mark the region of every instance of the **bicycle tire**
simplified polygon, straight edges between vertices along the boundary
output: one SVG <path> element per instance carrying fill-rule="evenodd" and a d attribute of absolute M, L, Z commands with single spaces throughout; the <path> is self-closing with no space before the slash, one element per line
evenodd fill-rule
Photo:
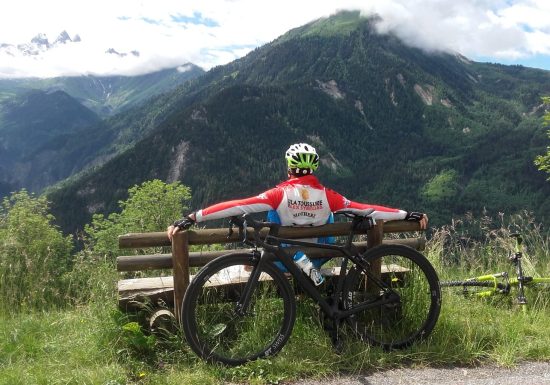
<path fill-rule="evenodd" d="M 184 296 L 181 313 L 182 326 L 188 343 L 193 351 L 202 358 L 210 362 L 220 362 L 227 365 L 237 365 L 278 353 L 290 337 L 296 316 L 296 304 L 292 288 L 280 270 L 270 263 L 263 268 L 258 286 L 254 290 L 248 309 L 244 315 L 237 315 L 235 304 L 240 297 L 250 275 L 244 266 L 253 267 L 252 254 L 239 253 L 222 256 L 210 262 L 201 269 L 191 282 Z"/>
<path fill-rule="evenodd" d="M 400 245 L 380 245 L 369 250 L 363 255 L 363 259 L 372 267 L 379 261 L 381 267 L 380 280 L 399 296 L 399 301 L 379 305 L 356 313 L 346 319 L 346 323 L 352 330 L 354 335 L 362 340 L 375 346 L 379 346 L 385 349 L 402 349 L 428 336 L 436 325 L 439 316 L 441 304 L 441 293 L 437 273 L 429 261 L 419 252 L 409 247 Z M 372 279 L 370 284 L 366 274 L 359 266 L 355 265 L 350 270 L 344 283 L 343 302 L 343 309 L 352 309 L 355 305 L 369 301 L 375 302 L 388 297 L 384 292 L 384 288 L 377 285 Z"/>

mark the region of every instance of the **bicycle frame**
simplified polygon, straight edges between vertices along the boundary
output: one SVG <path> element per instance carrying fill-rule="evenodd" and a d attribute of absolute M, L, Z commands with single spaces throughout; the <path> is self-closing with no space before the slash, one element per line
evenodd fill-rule
<path fill-rule="evenodd" d="M 392 291 L 389 287 L 370 271 L 368 262 L 363 261 L 358 251 L 352 242 L 353 234 L 351 232 L 344 246 L 317 243 L 267 236 L 265 241 L 261 242 L 264 251 L 258 258 L 258 264 L 253 268 L 250 278 L 245 286 L 243 298 L 237 303 L 237 311 L 241 314 L 245 313 L 252 293 L 258 281 L 263 265 L 277 261 L 281 261 L 299 285 L 321 308 L 330 318 L 338 320 L 372 307 L 379 306 L 388 303 L 399 301 L 399 296 Z M 341 265 L 336 287 L 328 301 L 309 279 L 304 276 L 300 268 L 294 263 L 292 255 L 286 251 L 282 244 L 308 247 L 333 250 L 344 258 Z M 342 292 L 349 259 L 363 269 L 369 279 L 379 287 L 392 295 L 373 301 L 367 301 L 356 304 L 350 309 L 344 310 L 338 309 L 338 295 Z M 270 240 L 277 244 L 269 244 Z"/>
<path fill-rule="evenodd" d="M 524 311 L 526 310 L 527 300 L 524 292 L 524 288 L 535 284 L 550 284 L 550 278 L 525 276 L 523 271 L 522 262 L 523 255 L 521 248 L 523 239 L 520 234 L 511 234 L 516 240 L 515 251 L 509 258 L 510 262 L 515 266 L 515 277 L 510 278 L 508 272 L 502 272 L 493 274 L 489 274 L 466 279 L 465 282 L 473 281 L 474 282 L 492 282 L 492 286 L 486 290 L 476 292 L 475 295 L 479 297 L 490 297 L 499 294 L 509 294 L 512 287 L 516 287 L 518 290 L 517 301 Z M 468 293 L 466 284 L 464 287 L 464 293 Z M 503 279 L 505 283 L 499 282 L 499 279 Z"/>

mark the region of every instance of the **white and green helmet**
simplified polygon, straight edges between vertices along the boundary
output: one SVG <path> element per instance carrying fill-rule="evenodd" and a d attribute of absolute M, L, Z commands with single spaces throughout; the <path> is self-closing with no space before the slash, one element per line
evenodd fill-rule
<path fill-rule="evenodd" d="M 310 173 L 314 171 L 318 168 L 319 164 L 319 157 L 314 147 L 308 144 L 304 143 L 298 143 L 290 146 L 286 152 L 285 157 L 287 161 L 288 168 L 291 169 L 310 170 Z"/>

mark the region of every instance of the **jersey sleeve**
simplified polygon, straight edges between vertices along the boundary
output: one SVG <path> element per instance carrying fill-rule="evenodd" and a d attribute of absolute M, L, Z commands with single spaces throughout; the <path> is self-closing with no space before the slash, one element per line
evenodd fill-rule
<path fill-rule="evenodd" d="M 201 222 L 211 220 L 224 218 L 246 214 L 266 211 L 277 208 L 282 198 L 283 193 L 280 189 L 274 188 L 256 196 L 247 198 L 227 201 L 215 204 L 197 211 L 196 214 L 196 221 Z"/>
<path fill-rule="evenodd" d="M 330 189 L 326 189 L 326 193 L 330 208 L 332 212 L 337 212 L 343 210 L 349 211 L 359 215 L 368 215 L 377 220 L 384 220 L 388 221 L 393 220 L 400 220 L 405 218 L 407 212 L 403 210 L 377 205 L 356 202 L 349 200 L 340 194 Z"/>

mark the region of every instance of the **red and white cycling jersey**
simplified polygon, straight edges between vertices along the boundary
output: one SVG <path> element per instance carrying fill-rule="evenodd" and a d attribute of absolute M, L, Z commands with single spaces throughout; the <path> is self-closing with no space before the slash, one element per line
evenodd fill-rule
<path fill-rule="evenodd" d="M 315 176 L 310 175 L 296 178 L 292 178 L 254 197 L 223 202 L 208 207 L 198 211 L 195 216 L 197 222 L 240 215 L 247 213 L 253 213 L 276 210 L 283 226 L 317 226 L 326 224 L 331 212 L 345 210 L 364 215 L 370 211 L 374 210 L 370 215 L 376 220 L 394 220 L 405 219 L 406 211 L 375 205 L 353 202 L 336 192 L 323 186 Z"/>

